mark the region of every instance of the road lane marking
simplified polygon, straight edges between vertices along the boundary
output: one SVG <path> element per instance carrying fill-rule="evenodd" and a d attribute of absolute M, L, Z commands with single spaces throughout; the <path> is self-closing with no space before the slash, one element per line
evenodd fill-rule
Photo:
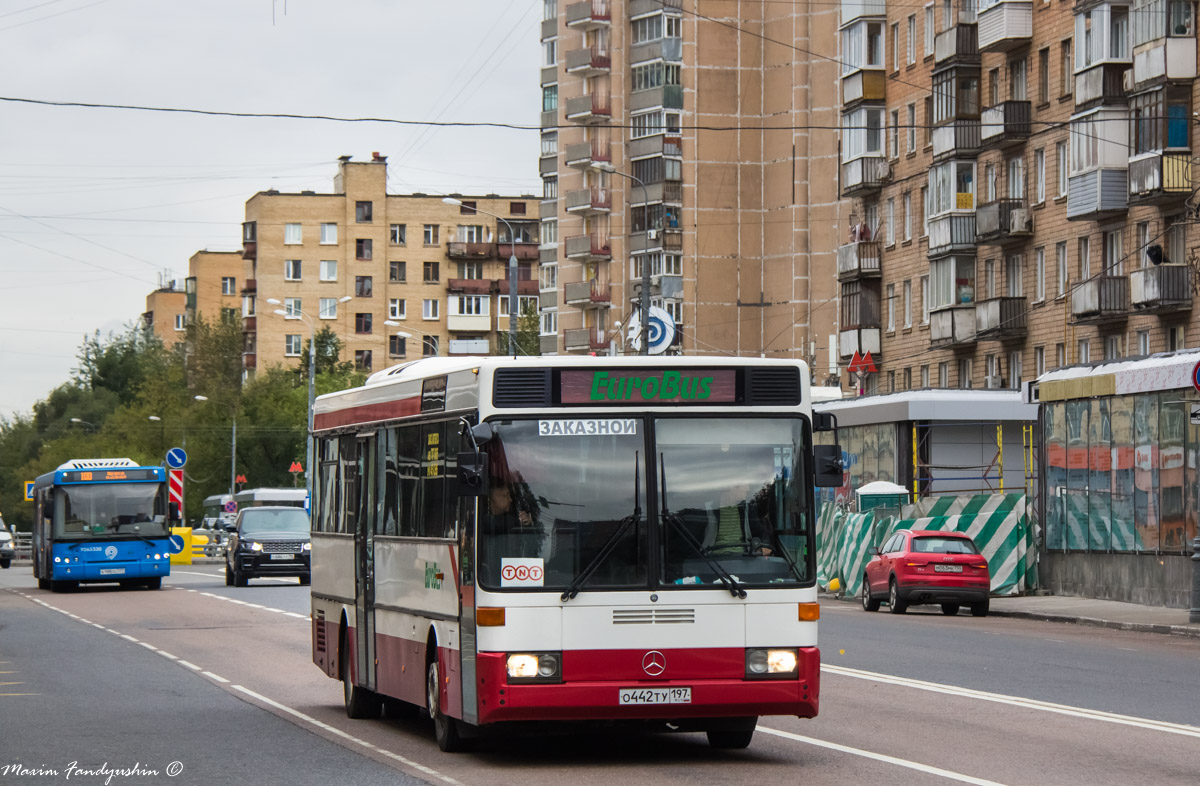
<path fill-rule="evenodd" d="M 368 749 L 376 751 L 423 773 L 437 778 L 446 783 L 462 786 L 461 782 L 434 769 L 380 747 L 312 717 L 281 703 L 275 701 L 240 685 L 231 685 L 233 690 L 239 691 L 265 704 L 323 730 Z"/>
<path fill-rule="evenodd" d="M 230 681 L 224 678 L 209 671 L 201 671 L 203 675 L 208 677 L 223 684 L 229 683 Z"/>
<path fill-rule="evenodd" d="M 158 652 L 156 647 L 145 642 L 139 642 L 140 645 L 152 651 Z"/>
<path fill-rule="evenodd" d="M 134 643 L 139 643 L 139 640 L 129 635 L 125 634 L 117 634 L 122 638 Z"/>
<path fill-rule="evenodd" d="M 180 660 L 177 656 L 160 649 L 161 650 L 157 650 L 158 654 L 171 660 Z"/>
<path fill-rule="evenodd" d="M 878 761 L 885 763 L 910 769 L 944 778 L 978 786 L 1003 786 L 997 782 L 974 777 L 940 768 L 869 751 L 762 726 L 758 726 L 757 731 L 800 742 Z"/>
<path fill-rule="evenodd" d="M 181 659 L 180 658 L 177 662 L 181 665 L 193 670 L 198 671 L 202 668 L 201 667 L 191 663 L 191 662 Z"/>
<path fill-rule="evenodd" d="M 1181 735 L 1200 739 L 1200 727 L 1142 718 L 1001 694 L 997 694 L 954 686 L 823 664 L 821 670 L 829 674 L 876 682 L 1014 706 L 1086 719 Z"/>

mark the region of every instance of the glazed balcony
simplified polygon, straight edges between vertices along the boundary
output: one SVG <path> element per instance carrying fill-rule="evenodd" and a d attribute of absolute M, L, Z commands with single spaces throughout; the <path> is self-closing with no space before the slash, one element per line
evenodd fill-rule
<path fill-rule="evenodd" d="M 1077 175 L 1070 176 L 1068 182 L 1068 195 L 1067 216 L 1068 220 L 1100 221 L 1122 216 L 1128 211 L 1129 179 L 1129 170 L 1125 168 L 1099 168 Z"/>
<path fill-rule="evenodd" d="M 1191 35 L 1167 37 L 1164 24 L 1163 36 L 1136 48 L 1134 53 L 1131 76 L 1133 90 L 1166 81 L 1177 82 L 1192 80 L 1197 76 L 1197 41 L 1194 31 Z M 1161 24 L 1169 20 L 1160 20 Z M 1159 18 L 1163 14 L 1158 12 Z"/>
<path fill-rule="evenodd" d="M 1129 205 L 1159 205 L 1185 199 L 1192 191 L 1191 156 L 1187 152 L 1159 152 L 1130 160 L 1128 169 Z"/>
<path fill-rule="evenodd" d="M 976 212 L 976 242 L 1001 245 L 1023 241 L 1032 235 L 1032 218 L 1025 199 L 1003 199 L 981 205 Z"/>
<path fill-rule="evenodd" d="M 611 57 L 607 48 L 594 46 L 592 47 L 569 51 L 566 56 L 566 73 L 577 76 L 590 77 L 609 73 L 611 69 Z"/>
<path fill-rule="evenodd" d="M 447 246 L 447 256 L 452 259 L 465 259 L 469 260 L 484 259 L 490 259 L 495 257 L 495 244 L 486 242 L 448 241 Z"/>
<path fill-rule="evenodd" d="M 569 145 L 566 149 L 565 164 L 570 167 L 581 169 L 588 169 L 595 163 L 611 163 L 611 146 L 608 140 L 592 140 L 587 142 Z"/>
<path fill-rule="evenodd" d="M 955 346 L 975 344 L 977 324 L 975 304 L 944 307 L 930 312 L 930 348 L 943 348 Z"/>
<path fill-rule="evenodd" d="M 566 212 L 577 215 L 590 216 L 610 213 L 611 207 L 611 193 L 607 187 L 597 186 L 566 192 Z"/>
<path fill-rule="evenodd" d="M 976 306 L 976 339 L 981 340 L 1004 340 L 1022 338 L 1027 334 L 1027 306 L 1025 297 L 1000 297 L 981 301 Z"/>
<path fill-rule="evenodd" d="M 589 281 L 569 283 L 565 285 L 564 302 L 568 305 L 580 308 L 608 308 L 611 304 L 611 288 L 607 279 L 598 278 Z"/>
<path fill-rule="evenodd" d="M 873 361 L 881 358 L 881 329 L 877 327 L 859 327 L 839 330 L 838 348 L 842 359 L 852 358 L 856 351 L 860 356 L 871 353 Z"/>
<path fill-rule="evenodd" d="M 1164 264 L 1133 271 L 1129 274 L 1130 290 L 1130 303 L 1133 310 L 1146 313 L 1159 313 L 1190 310 L 1192 303 L 1192 292 L 1190 280 L 1190 268 L 1182 264 Z"/>
<path fill-rule="evenodd" d="M 842 190 L 842 196 L 847 197 L 866 194 L 880 190 L 889 179 L 891 174 L 889 162 L 881 156 L 855 158 L 841 164 Z"/>
<path fill-rule="evenodd" d="M 611 260 L 611 241 L 607 234 L 598 234 L 572 236 L 565 239 L 566 252 L 565 256 L 569 259 L 585 261 Z"/>
<path fill-rule="evenodd" d="M 607 27 L 611 24 L 611 0 L 585 0 L 581 2 L 576 2 L 567 5 L 565 11 L 565 20 L 567 28 L 583 31 L 589 31 Z"/>
<path fill-rule="evenodd" d="M 845 281 L 871 277 L 879 277 L 881 273 L 881 264 L 882 244 L 877 241 L 862 241 L 840 246 L 837 251 L 837 273 L 839 281 Z"/>
<path fill-rule="evenodd" d="M 935 64 L 939 66 L 954 64 L 980 63 L 980 57 L 978 42 L 978 30 L 976 24 L 959 24 L 938 34 L 935 38 L 934 54 Z"/>
<path fill-rule="evenodd" d="M 1032 38 L 1032 2 L 1028 0 L 985 0 L 981 5 L 987 6 L 978 12 L 978 45 L 981 52 L 1006 52 L 1029 44 Z"/>
<path fill-rule="evenodd" d="M 677 37 L 663 37 L 651 41 L 630 46 L 629 51 L 629 62 L 638 63 L 661 59 L 666 62 L 680 62 L 682 58 L 682 39 Z"/>
<path fill-rule="evenodd" d="M 631 232 L 627 238 L 630 253 L 635 253 L 647 250 L 660 248 L 671 251 L 682 250 L 682 229 L 652 229 L 648 232 L 642 231 Z"/>
<path fill-rule="evenodd" d="M 843 77 L 841 81 L 842 99 L 842 110 L 851 109 L 857 102 L 869 102 L 882 103 L 886 96 L 886 77 L 883 70 L 875 70 L 861 69 Z"/>
<path fill-rule="evenodd" d="M 632 112 L 655 107 L 661 107 L 665 109 L 683 109 L 683 88 L 679 85 L 664 85 L 659 87 L 640 90 L 627 94 L 627 110 Z"/>
<path fill-rule="evenodd" d="M 1090 68 L 1083 72 L 1076 74 L 1074 94 L 1076 111 L 1098 105 L 1127 105 L 1127 98 L 1122 75 L 1130 68 L 1128 63 L 1105 62 Z"/>
<path fill-rule="evenodd" d="M 566 106 L 566 119 L 572 122 L 587 124 L 596 124 L 610 121 L 612 113 L 610 96 L 604 93 L 593 93 L 590 94 L 567 99 Z"/>
<path fill-rule="evenodd" d="M 976 216 L 972 213 L 957 213 L 930 218 L 928 224 L 928 257 L 934 257 L 959 252 L 974 252 L 977 246 L 976 233 Z"/>
<path fill-rule="evenodd" d="M 1029 138 L 1031 131 L 1031 101 L 1005 101 L 998 105 L 984 109 L 981 118 L 981 145 L 986 148 L 999 148 L 1021 143 Z"/>
<path fill-rule="evenodd" d="M 1071 293 L 1071 310 L 1072 320 L 1078 324 L 1094 324 L 1127 317 L 1129 309 L 1129 280 L 1124 276 L 1098 276 L 1082 281 Z"/>
<path fill-rule="evenodd" d="M 886 16 L 886 7 L 885 0 L 841 0 L 839 24 L 843 26 L 861 18 L 881 18 Z"/>

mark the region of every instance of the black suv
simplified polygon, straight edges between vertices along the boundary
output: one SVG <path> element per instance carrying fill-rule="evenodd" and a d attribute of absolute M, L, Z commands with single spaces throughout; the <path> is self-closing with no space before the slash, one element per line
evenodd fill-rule
<path fill-rule="evenodd" d="M 309 516 L 302 508 L 263 506 L 242 508 L 238 513 L 234 529 L 230 534 L 226 551 L 226 585 L 244 587 L 249 579 L 264 576 L 297 576 L 301 585 L 311 584 L 310 559 L 311 549 Z"/>

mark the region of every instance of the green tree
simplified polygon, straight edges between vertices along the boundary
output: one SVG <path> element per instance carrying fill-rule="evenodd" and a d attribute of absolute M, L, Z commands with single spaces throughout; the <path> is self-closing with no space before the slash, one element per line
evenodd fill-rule
<path fill-rule="evenodd" d="M 342 345 L 341 339 L 327 326 L 323 326 L 315 335 L 315 358 L 317 375 L 331 373 L 337 375 L 348 375 L 354 372 L 354 363 L 350 361 L 341 361 L 340 356 Z M 298 370 L 299 377 L 307 383 L 310 347 L 313 343 L 313 338 L 305 342 L 304 351 L 300 358 Z"/>
<path fill-rule="evenodd" d="M 516 339 L 518 356 L 540 356 L 540 318 L 535 307 L 528 304 L 522 307 L 517 319 L 517 332 Z M 497 335 L 496 343 L 491 355 L 502 356 L 509 354 L 509 339 L 506 320 Z"/>

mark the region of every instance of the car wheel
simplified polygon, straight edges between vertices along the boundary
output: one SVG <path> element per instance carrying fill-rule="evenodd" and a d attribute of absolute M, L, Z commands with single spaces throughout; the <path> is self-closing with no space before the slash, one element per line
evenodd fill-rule
<path fill-rule="evenodd" d="M 975 617 L 986 617 L 989 612 L 989 600 L 986 600 L 971 604 L 971 614 Z"/>
<path fill-rule="evenodd" d="M 299 576 L 299 584 L 302 586 L 307 586 L 311 585 L 311 574 L 303 574 Z"/>
<path fill-rule="evenodd" d="M 717 729 L 706 730 L 706 735 L 711 747 L 721 749 L 744 749 L 751 743 L 757 721 L 757 717 L 747 719 L 747 724 L 740 724 L 741 728 L 736 727 L 731 728 L 727 726 Z"/>
<path fill-rule="evenodd" d="M 162 586 L 162 577 L 154 577 L 144 581 L 144 583 L 147 589 L 154 590 L 160 590 Z"/>
<path fill-rule="evenodd" d="M 0 569 L 6 569 L 10 568 L 11 563 L 11 559 L 0 559 Z"/>
<path fill-rule="evenodd" d="M 234 571 L 234 586 L 239 587 L 246 587 L 250 577 L 244 571 L 240 570 L 235 566 Z"/>
<path fill-rule="evenodd" d="M 907 609 L 907 602 L 901 599 L 898 594 L 898 586 L 895 578 L 893 576 L 889 581 L 889 593 L 888 600 L 890 612 L 894 614 L 903 614 Z"/>
<path fill-rule="evenodd" d="M 864 574 L 862 585 L 861 596 L 863 611 L 874 612 L 878 611 L 881 602 L 871 597 L 868 580 Z"/>
<path fill-rule="evenodd" d="M 225 586 L 234 586 L 234 575 L 228 563 L 226 563 L 225 568 Z"/>
<path fill-rule="evenodd" d="M 465 742 L 459 733 L 456 719 L 446 716 L 443 711 L 440 700 L 440 673 L 435 652 L 433 661 L 429 664 L 427 674 L 427 711 L 433 722 L 436 739 L 439 749 L 445 752 L 457 752 L 465 749 Z"/>
<path fill-rule="evenodd" d="M 352 719 L 373 719 L 379 717 L 381 710 L 381 701 L 379 695 L 367 689 L 354 685 L 351 678 L 350 667 L 348 656 L 348 647 L 342 647 L 341 668 L 345 707 L 347 716 Z"/>
<path fill-rule="evenodd" d="M 947 616 L 956 616 L 960 609 L 960 605 L 956 603 L 946 603 L 941 605 L 942 613 Z"/>

